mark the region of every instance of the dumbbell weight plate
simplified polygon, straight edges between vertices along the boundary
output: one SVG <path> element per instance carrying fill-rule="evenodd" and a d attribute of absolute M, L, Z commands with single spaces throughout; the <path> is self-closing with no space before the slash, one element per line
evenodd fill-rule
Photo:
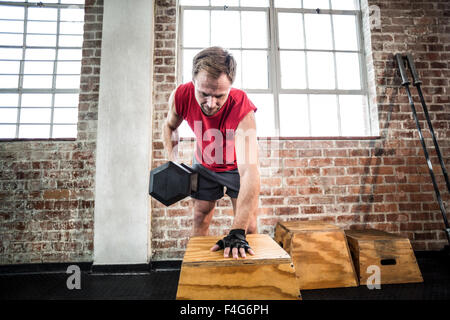
<path fill-rule="evenodd" d="M 150 174 L 149 194 L 160 202 L 167 206 L 177 202 L 183 199 L 191 194 L 193 183 L 196 179 L 197 174 L 190 168 L 185 165 L 181 165 L 170 161 L 152 170 Z"/>

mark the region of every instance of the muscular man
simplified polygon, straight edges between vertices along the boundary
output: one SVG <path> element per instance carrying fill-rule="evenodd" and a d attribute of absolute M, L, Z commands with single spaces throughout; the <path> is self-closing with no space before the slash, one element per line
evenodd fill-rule
<path fill-rule="evenodd" d="M 194 201 L 194 236 L 207 235 L 214 211 L 216 201 L 224 196 L 224 186 L 233 206 L 234 218 L 230 233 L 211 248 L 212 252 L 224 248 L 224 257 L 228 257 L 231 251 L 233 258 L 246 257 L 246 253 L 255 254 L 244 237 L 248 233 L 257 233 L 256 219 L 260 186 L 260 178 L 257 153 L 256 128 L 254 114 L 256 108 L 243 91 L 232 87 L 236 72 L 236 62 L 232 55 L 220 47 L 211 47 L 203 50 L 196 55 L 193 60 L 192 81 L 178 86 L 172 93 L 169 100 L 169 111 L 163 129 L 164 145 L 170 161 L 177 161 L 178 128 L 182 121 L 186 120 L 196 136 L 196 145 L 192 168 L 200 172 L 197 191 L 191 195 Z"/>

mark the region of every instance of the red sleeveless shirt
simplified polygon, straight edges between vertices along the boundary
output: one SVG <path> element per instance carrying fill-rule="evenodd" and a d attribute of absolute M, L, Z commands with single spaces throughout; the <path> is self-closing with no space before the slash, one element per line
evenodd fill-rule
<path fill-rule="evenodd" d="M 234 142 L 234 133 L 240 122 L 250 111 L 256 111 L 257 109 L 249 99 L 244 91 L 235 88 L 231 88 L 229 95 L 224 105 L 213 116 L 208 116 L 203 113 L 195 97 L 195 89 L 192 81 L 178 86 L 175 95 L 175 104 L 177 114 L 185 120 L 194 132 L 196 139 L 195 156 L 197 161 L 210 170 L 217 172 L 229 171 L 237 168 L 236 157 Z"/>

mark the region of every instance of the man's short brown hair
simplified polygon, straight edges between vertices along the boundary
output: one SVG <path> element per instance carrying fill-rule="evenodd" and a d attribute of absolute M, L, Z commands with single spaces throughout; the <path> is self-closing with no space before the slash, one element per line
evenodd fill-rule
<path fill-rule="evenodd" d="M 236 62 L 233 56 L 226 50 L 220 47 L 212 47 L 201 50 L 193 59 L 193 65 L 192 74 L 193 80 L 200 70 L 204 70 L 215 79 L 218 79 L 223 72 L 226 75 L 232 84 L 234 81 L 236 73 Z"/>

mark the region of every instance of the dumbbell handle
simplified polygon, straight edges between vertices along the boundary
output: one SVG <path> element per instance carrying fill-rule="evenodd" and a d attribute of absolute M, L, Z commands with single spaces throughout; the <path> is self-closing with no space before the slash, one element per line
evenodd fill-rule
<path fill-rule="evenodd" d="M 198 189 L 198 176 L 199 172 L 195 171 L 189 166 L 183 163 L 180 163 L 180 165 L 192 174 L 190 175 L 191 181 L 191 193 L 194 192 L 196 192 Z"/>

